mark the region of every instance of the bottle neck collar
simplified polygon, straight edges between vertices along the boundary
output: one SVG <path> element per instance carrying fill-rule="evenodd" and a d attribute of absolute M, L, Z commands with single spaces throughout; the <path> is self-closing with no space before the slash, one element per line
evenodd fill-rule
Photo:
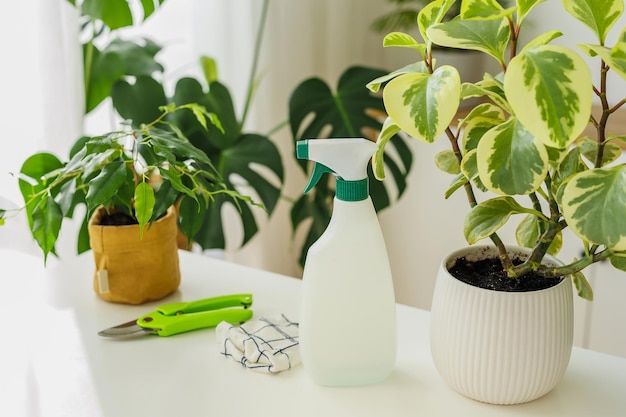
<path fill-rule="evenodd" d="M 369 181 L 367 177 L 363 179 L 354 181 L 347 181 L 337 176 L 336 187 L 336 198 L 343 201 L 361 201 L 367 199 L 369 195 Z"/>

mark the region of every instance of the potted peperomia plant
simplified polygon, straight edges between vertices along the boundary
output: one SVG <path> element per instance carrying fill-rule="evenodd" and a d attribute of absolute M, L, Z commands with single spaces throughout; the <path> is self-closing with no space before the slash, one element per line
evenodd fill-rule
<path fill-rule="evenodd" d="M 203 214 L 211 207 L 217 196 L 226 196 L 236 203 L 252 200 L 228 187 L 205 153 L 193 146 L 180 130 L 173 128 L 168 119 L 178 112 L 191 112 L 205 129 L 209 123 L 221 128 L 219 120 L 202 106 L 193 103 L 179 106 L 169 105 L 161 109 L 162 113 L 153 121 L 136 128 L 128 127 L 98 136 L 80 138 L 74 145 L 66 162 L 47 152 L 36 153 L 25 160 L 18 176 L 20 189 L 26 204 L 20 209 L 25 209 L 32 234 L 44 253 L 44 263 L 50 253 L 55 254 L 55 244 L 65 218 L 73 218 L 77 205 L 86 204 L 86 225 L 95 262 L 94 290 L 102 298 L 108 301 L 136 304 L 160 299 L 176 289 L 180 281 L 177 238 L 178 229 L 190 240 L 202 225 Z"/>
<path fill-rule="evenodd" d="M 490 403 L 509 404 L 530 401 L 548 393 L 560 380 L 570 359 L 573 329 L 572 280 L 583 298 L 592 299 L 592 291 L 582 272 L 586 267 L 606 259 L 617 269 L 626 272 L 626 165 L 618 159 L 623 154 L 624 138 L 607 130 L 607 122 L 626 101 L 608 102 L 607 72 L 612 71 L 626 79 L 626 31 L 622 29 L 614 46 L 606 46 L 607 35 L 623 12 L 624 0 L 563 0 L 564 10 L 591 30 L 596 37 L 588 44 L 580 45 L 580 51 L 598 60 L 599 82 L 594 87 L 589 66 L 575 50 L 551 43 L 563 33 L 552 29 L 522 45 L 519 40 L 529 16 L 544 0 L 517 0 L 512 8 L 504 9 L 494 0 L 462 0 L 458 18 L 445 22 L 441 21 L 455 0 L 435 0 L 420 12 L 417 22 L 423 43 L 404 33 L 392 32 L 385 37 L 385 45 L 415 49 L 419 61 L 369 83 L 374 91 L 383 86 L 383 99 L 389 116 L 378 139 L 379 149 L 373 160 L 378 179 L 384 178 L 382 153 L 389 138 L 401 130 L 422 141 L 448 140 L 451 148 L 437 155 L 436 166 L 455 176 L 444 196 L 463 190 L 471 208 L 465 220 L 464 233 L 470 246 L 487 238 L 492 244 L 464 248 L 443 260 L 437 280 L 432 304 L 431 339 L 432 356 L 439 372 L 452 388 L 471 398 Z M 497 61 L 501 71 L 474 83 L 461 83 L 457 67 L 437 64 L 433 45 L 481 51 Z M 556 259 L 566 237 L 569 228 L 580 247 L 580 257 L 573 259 Z M 497 232 L 518 214 L 523 215 L 517 227 L 515 244 L 505 244 Z M 480 102 L 459 115 L 459 102 L 478 97 Z M 497 279 L 486 281 L 477 266 L 488 268 Z M 590 124 L 594 135 L 582 134 Z M 595 95 L 598 111 L 592 110 Z"/>

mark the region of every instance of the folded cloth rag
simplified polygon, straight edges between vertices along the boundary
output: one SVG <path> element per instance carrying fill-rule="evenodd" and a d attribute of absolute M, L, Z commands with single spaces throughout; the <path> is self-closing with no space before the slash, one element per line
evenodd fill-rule
<path fill-rule="evenodd" d="M 239 326 L 235 326 L 226 322 L 221 322 L 216 328 L 217 339 L 220 347 L 220 353 L 237 361 L 245 367 L 259 372 L 276 373 L 288 370 L 300 363 L 300 357 L 298 335 L 298 323 L 293 322 L 283 315 L 279 315 L 251 320 Z"/>

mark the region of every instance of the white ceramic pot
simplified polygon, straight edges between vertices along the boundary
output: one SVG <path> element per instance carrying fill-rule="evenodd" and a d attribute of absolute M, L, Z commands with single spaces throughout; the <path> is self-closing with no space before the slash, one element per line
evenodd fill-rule
<path fill-rule="evenodd" d="M 438 372 L 453 389 L 470 398 L 491 404 L 515 404 L 531 401 L 544 395 L 554 388 L 561 379 L 568 365 L 573 341 L 573 294 L 571 278 L 565 279 L 555 286 L 543 290 L 527 292 L 504 292 L 482 289 L 457 280 L 447 270 L 459 257 L 482 258 L 496 253 L 496 248 L 488 246 L 472 246 L 453 253 L 442 262 L 437 278 L 432 305 L 430 331 L 431 353 Z M 513 247 L 509 251 L 527 254 L 529 250 Z M 555 264 L 561 264 L 551 257 L 547 262 Z"/>

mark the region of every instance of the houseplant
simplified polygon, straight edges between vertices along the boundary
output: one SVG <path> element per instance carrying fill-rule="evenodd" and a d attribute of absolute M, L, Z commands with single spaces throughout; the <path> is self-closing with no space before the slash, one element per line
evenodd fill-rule
<path fill-rule="evenodd" d="M 85 81 L 86 113 L 91 112 L 109 98 L 114 117 L 128 121 L 136 128 L 157 118 L 161 107 L 174 103 L 178 105 L 197 103 L 216 114 L 221 122 L 221 130 L 212 124 L 204 128 L 189 110 L 169 114 L 169 125 L 183 133 L 191 143 L 207 155 L 228 188 L 246 189 L 246 193 L 253 193 L 262 203 L 268 216 L 272 214 L 280 197 L 284 176 L 282 160 L 277 147 L 266 134 L 250 131 L 246 127 L 248 112 L 257 83 L 256 58 L 251 69 L 244 112 L 238 116 L 228 87 L 219 81 L 217 63 L 210 57 L 199 57 L 199 67 L 204 77 L 185 76 L 170 80 L 159 58 L 162 46 L 150 39 L 122 39 L 118 29 L 140 23 L 154 14 L 165 1 L 85 0 L 80 5 L 85 40 L 83 44 Z M 192 238 L 193 243 L 203 249 L 225 249 L 227 242 L 223 221 L 224 206 L 231 204 L 233 200 L 217 194 L 216 200 L 202 216 L 202 226 Z M 239 216 L 243 233 L 241 242 L 234 242 L 232 247 L 245 246 L 260 229 L 253 205 L 242 200 L 235 211 Z M 260 20 L 254 56 L 258 56 L 262 40 L 267 4 Z M 87 236 L 84 232 L 79 238 L 79 252 L 89 249 Z M 129 2 L 135 8 L 144 13 L 130 13 Z"/>
<path fill-rule="evenodd" d="M 36 153 L 25 160 L 18 176 L 20 190 L 24 198 L 26 212 L 32 234 L 44 253 L 44 263 L 50 253 L 55 254 L 55 244 L 65 218 L 74 218 L 76 208 L 80 203 L 86 206 L 85 218 L 96 265 L 94 288 L 97 294 L 105 300 L 135 304 L 162 298 L 177 288 L 180 280 L 176 239 L 177 225 L 189 240 L 201 227 L 203 215 L 215 201 L 216 197 L 225 195 L 237 202 L 251 200 L 228 187 L 205 154 L 193 146 L 179 130 L 171 126 L 168 119 L 178 112 L 188 111 L 196 116 L 202 126 L 208 126 L 207 120 L 220 127 L 217 117 L 196 103 L 178 106 L 170 105 L 162 108 L 162 113 L 154 120 L 137 128 L 127 127 L 98 136 L 80 138 L 74 145 L 66 162 L 49 153 Z M 166 235 L 157 234 L 163 229 Z"/>
<path fill-rule="evenodd" d="M 404 33 L 388 33 L 383 44 L 417 50 L 419 61 L 371 82 L 368 87 L 376 91 L 384 84 L 383 97 L 389 117 L 378 140 L 379 150 L 373 159 L 376 176 L 383 179 L 382 153 L 389 137 L 401 130 L 429 144 L 444 136 L 451 148 L 437 155 L 437 166 L 455 177 L 445 197 L 463 188 L 471 209 L 465 219 L 464 233 L 469 245 L 490 238 L 490 246 L 478 249 L 491 255 L 491 264 L 498 266 L 504 284 L 518 286 L 514 292 L 480 290 L 450 275 L 450 268 L 461 261 L 479 257 L 468 249 L 445 260 L 438 275 L 432 308 L 431 343 L 435 363 L 443 378 L 456 390 L 476 400 L 502 404 L 530 401 L 548 392 L 557 384 L 567 365 L 572 343 L 571 290 L 558 288 L 570 284 L 570 275 L 581 297 L 592 299 L 592 291 L 582 272 L 586 267 L 606 259 L 617 269 L 626 271 L 626 223 L 623 216 L 626 197 L 626 165 L 619 162 L 624 139 L 607 131 L 607 121 L 626 102 L 626 98 L 611 104 L 607 98 L 607 73 L 611 70 L 626 79 L 623 56 L 626 46 L 623 28 L 614 47 L 606 47 L 607 34 L 624 10 L 623 0 L 610 0 L 599 5 L 591 0 L 563 0 L 564 10 L 592 30 L 596 44 L 580 45 L 582 52 L 599 61 L 599 85 L 594 87 L 589 67 L 576 51 L 550 43 L 563 34 L 555 30 L 540 35 L 521 47 L 520 36 L 529 15 L 543 0 L 518 0 L 513 8 L 505 9 L 493 0 L 462 0 L 458 19 L 442 23 L 442 18 L 455 0 L 435 0 L 421 11 L 417 21 L 423 43 Z M 461 83 L 457 68 L 437 65 L 434 44 L 455 48 L 478 50 L 498 61 L 501 73 L 486 75 L 476 83 Z M 561 250 L 566 229 L 571 229 L 581 249 L 581 257 L 571 260 L 547 259 Z M 517 214 L 525 215 L 516 228 L 516 245 L 505 245 L 497 231 Z M 535 320 L 527 324 L 515 317 L 510 327 L 502 327 L 504 315 L 515 311 Z M 478 96 L 482 101 L 457 117 L 460 101 Z M 539 290 L 525 291 L 523 285 L 535 281 L 545 284 Z M 549 298 L 542 301 L 517 301 L 525 296 Z M 593 94 L 598 99 L 600 110 L 592 113 Z M 594 136 L 580 135 L 590 122 Z M 514 327 L 524 328 L 524 334 L 513 333 Z M 541 370 L 545 381 L 530 371 Z M 486 310 L 494 303 L 496 311 Z M 478 375 L 491 377 L 487 382 Z M 451 294 L 455 301 L 444 299 Z M 497 301 L 488 301 L 494 294 Z"/>

